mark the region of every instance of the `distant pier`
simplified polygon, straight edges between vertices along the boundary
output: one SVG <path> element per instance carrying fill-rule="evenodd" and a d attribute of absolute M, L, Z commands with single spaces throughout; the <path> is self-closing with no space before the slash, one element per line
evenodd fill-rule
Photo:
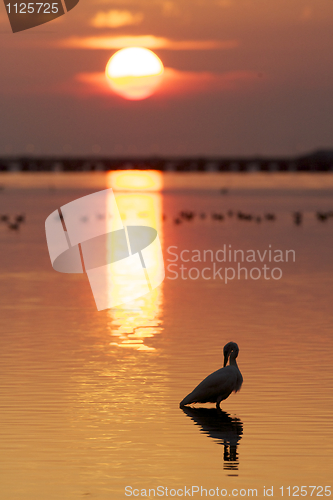
<path fill-rule="evenodd" d="M 275 157 L 188 157 L 149 157 L 145 158 L 141 157 L 136 158 L 130 157 L 62 157 L 43 157 L 13 156 L 0 158 L 0 172 L 36 172 L 40 171 L 51 172 L 73 172 L 96 171 L 125 170 L 152 170 L 182 172 L 310 172 L 333 172 L 333 150 L 321 150 L 304 156 L 287 158 Z"/>

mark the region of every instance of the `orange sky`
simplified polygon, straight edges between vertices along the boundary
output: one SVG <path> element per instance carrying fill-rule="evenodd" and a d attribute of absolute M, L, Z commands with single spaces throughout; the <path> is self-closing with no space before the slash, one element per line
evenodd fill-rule
<path fill-rule="evenodd" d="M 72 11 L 51 23 L 20 33 L 12 34 L 3 3 L 0 7 L 0 91 L 1 119 L 0 154 L 36 154 L 169 155 L 201 155 L 298 154 L 316 148 L 333 148 L 333 36 L 333 4 L 331 0 L 155 0 L 82 1 Z M 154 96 L 143 101 L 129 102 L 113 94 L 105 84 L 103 75 L 106 63 L 117 48 L 128 45 L 143 45 L 155 51 L 167 68 L 165 80 Z"/>

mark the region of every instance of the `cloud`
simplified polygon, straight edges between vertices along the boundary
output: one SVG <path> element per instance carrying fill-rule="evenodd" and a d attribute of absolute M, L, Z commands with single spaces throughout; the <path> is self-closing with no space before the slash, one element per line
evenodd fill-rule
<path fill-rule="evenodd" d="M 242 70 L 222 73 L 204 72 L 195 72 L 181 71 L 171 68 L 165 68 L 163 81 L 155 92 L 156 97 L 177 98 L 191 97 L 196 94 L 211 92 L 218 92 L 234 90 L 239 90 L 245 86 L 247 87 L 255 82 L 258 82 L 258 73 L 253 71 L 248 71 Z M 66 89 L 73 93 L 83 95 L 106 95 L 109 97 L 115 97 L 106 80 L 104 72 L 94 72 L 92 73 L 80 73 L 75 76 L 75 81 Z"/>
<path fill-rule="evenodd" d="M 165 17 L 169 17 L 178 16 L 180 15 L 180 10 L 176 3 L 172 1 L 168 0 L 165 0 L 162 4 L 162 12 Z"/>
<path fill-rule="evenodd" d="M 58 45 L 68 48 L 97 49 L 119 49 L 127 47 L 145 47 L 151 49 L 189 50 L 206 50 L 229 49 L 239 46 L 239 40 L 227 40 L 223 41 L 217 40 L 174 40 L 162 37 L 157 37 L 153 35 L 144 35 L 142 36 L 130 36 L 108 37 L 71 37 L 58 42 Z"/>
<path fill-rule="evenodd" d="M 300 17 L 301 21 L 307 21 L 311 19 L 312 19 L 313 15 L 313 9 L 309 6 L 305 6 L 302 11 Z"/>
<path fill-rule="evenodd" d="M 230 0 L 218 0 L 217 5 L 223 8 L 228 8 L 232 6 L 232 1 Z"/>
<path fill-rule="evenodd" d="M 127 10 L 110 10 L 107 12 L 101 11 L 97 12 L 91 21 L 91 25 L 97 28 L 115 28 L 132 25 L 137 25 L 141 23 L 144 17 L 142 13 L 133 13 Z"/>
<path fill-rule="evenodd" d="M 80 84 L 79 93 L 88 94 L 110 94 L 110 87 L 107 82 L 104 72 L 84 72 L 82 73 L 78 73 L 75 77 L 75 81 Z"/>
<path fill-rule="evenodd" d="M 258 72 L 241 70 L 220 73 L 208 72 L 197 72 L 181 71 L 171 68 L 166 68 L 164 81 L 160 88 L 157 92 L 166 96 L 190 96 L 194 94 L 210 92 L 218 92 L 232 90 L 236 90 L 255 81 L 258 81 Z"/>

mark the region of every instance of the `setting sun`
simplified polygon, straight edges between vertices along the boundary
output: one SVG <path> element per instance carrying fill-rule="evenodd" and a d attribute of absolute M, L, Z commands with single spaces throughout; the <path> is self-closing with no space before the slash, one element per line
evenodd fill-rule
<path fill-rule="evenodd" d="M 110 85 L 114 92 L 129 100 L 139 100 L 144 99 L 152 95 L 157 87 L 160 83 L 163 77 L 164 68 L 161 60 L 150 49 L 136 47 L 122 49 L 115 53 L 108 62 L 106 68 L 106 77 Z"/>

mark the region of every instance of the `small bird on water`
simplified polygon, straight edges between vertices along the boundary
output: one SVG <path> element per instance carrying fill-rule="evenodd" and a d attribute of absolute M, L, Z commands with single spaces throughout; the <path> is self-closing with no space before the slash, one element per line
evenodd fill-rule
<path fill-rule="evenodd" d="M 242 386 L 243 378 L 236 361 L 239 351 L 238 345 L 234 342 L 230 342 L 225 345 L 223 350 L 224 356 L 224 367 L 216 371 L 209 375 L 189 394 L 180 402 L 180 407 L 194 403 L 216 403 L 216 406 L 219 410 L 221 401 L 227 399 L 232 392 L 238 392 Z M 227 367 L 227 364 L 230 357 L 230 362 Z"/>

